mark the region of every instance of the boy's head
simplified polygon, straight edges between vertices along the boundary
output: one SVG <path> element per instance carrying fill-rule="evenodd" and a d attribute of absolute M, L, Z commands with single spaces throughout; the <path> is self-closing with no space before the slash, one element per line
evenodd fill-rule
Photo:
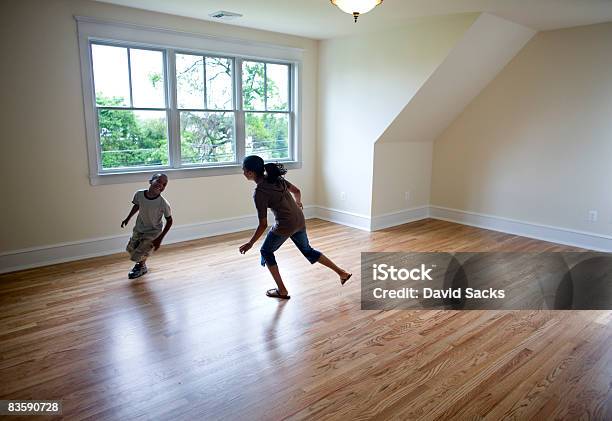
<path fill-rule="evenodd" d="M 168 183 L 168 178 L 166 174 L 162 173 L 155 173 L 148 182 L 150 183 L 149 192 L 158 195 L 165 190 L 165 188 Z"/>

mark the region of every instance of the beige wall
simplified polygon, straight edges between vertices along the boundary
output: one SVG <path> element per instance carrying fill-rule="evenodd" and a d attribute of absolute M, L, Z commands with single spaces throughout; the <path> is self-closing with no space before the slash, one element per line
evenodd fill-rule
<path fill-rule="evenodd" d="M 1 205 L 0 252 L 123 234 L 118 225 L 129 209 L 132 193 L 147 182 L 97 186 L 89 185 L 76 25 L 73 14 L 303 48 L 303 169 L 290 171 L 289 178 L 303 189 L 305 205 L 315 204 L 369 216 L 428 204 L 483 213 L 561 227 L 609 234 L 612 230 L 612 197 L 607 189 L 612 183 L 612 75 L 612 23 L 539 33 L 445 131 L 433 144 L 375 144 L 376 141 L 474 21 L 476 15 L 459 15 L 429 19 L 379 33 L 318 42 L 302 38 L 218 24 L 82 0 L 25 0 L 0 3 L 1 42 L 4 54 L 0 71 L 2 118 L 0 165 L 5 192 Z M 239 175 L 171 180 L 166 196 L 172 203 L 177 224 L 183 225 L 252 214 L 251 185 Z M 599 210 L 599 222 L 586 222 L 589 208 Z M 433 152 L 431 191 L 428 176 Z M 404 192 L 411 192 L 411 199 L 406 203 Z"/>
<path fill-rule="evenodd" d="M 385 143 L 377 142 L 375 146 L 372 211 L 373 217 L 417 207 L 428 206 L 430 202 L 430 195 L 432 160 L 433 142 L 407 142 L 401 143 L 397 142 Z M 406 192 L 410 193 L 407 201 Z"/>
<path fill-rule="evenodd" d="M 471 14 L 432 18 L 378 33 L 322 41 L 319 48 L 319 95 L 317 157 L 317 203 L 323 206 L 370 217 L 372 209 L 372 196 L 374 143 L 446 56 L 453 46 L 478 16 Z M 341 200 L 341 192 L 346 192 L 346 200 Z"/>
<path fill-rule="evenodd" d="M 300 48 L 304 48 L 302 104 L 303 169 L 290 171 L 288 178 L 302 188 L 305 204 L 314 204 L 314 179 L 318 42 L 308 39 L 230 26 L 87 1 L 65 0 L 20 0 L 2 2 L 0 6 L 1 49 L 4 53 L 0 70 L 2 122 L 2 140 L 0 144 L 0 166 L 5 186 L 1 208 L 0 253 L 13 250 L 116 235 L 126 232 L 118 226 L 128 212 L 133 191 L 148 185 L 144 179 L 143 183 L 94 186 L 89 185 L 79 59 L 74 14 L 213 35 L 226 36 Z M 176 223 L 180 225 L 253 214 L 252 187 L 241 175 L 171 180 L 165 195 L 172 204 Z"/>
<path fill-rule="evenodd" d="M 464 111 L 434 143 L 432 186 L 432 205 L 447 207 L 565 228 L 607 234 L 612 231 L 612 81 L 612 23 L 538 33 L 496 78 Z M 599 222 L 587 222 L 588 209 L 599 210 Z"/>

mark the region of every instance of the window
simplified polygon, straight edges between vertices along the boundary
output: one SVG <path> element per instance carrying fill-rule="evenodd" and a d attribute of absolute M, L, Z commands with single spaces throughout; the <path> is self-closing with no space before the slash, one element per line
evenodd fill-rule
<path fill-rule="evenodd" d="M 242 68 L 242 89 L 243 107 L 245 111 L 246 133 L 246 141 L 245 145 L 246 155 L 257 154 L 268 160 L 289 158 L 289 143 L 290 121 L 289 98 L 289 68 L 285 65 L 248 61 L 244 61 Z"/>
<path fill-rule="evenodd" d="M 201 165 L 215 163 L 233 163 L 237 161 L 235 133 L 235 115 L 238 111 L 234 105 L 233 78 L 233 59 L 224 57 L 210 57 L 188 54 L 176 54 L 177 107 L 179 114 L 180 127 L 181 165 Z"/>
<path fill-rule="evenodd" d="M 165 60 L 163 51 L 132 48 L 92 43 L 91 49 L 95 88 L 95 96 L 101 171 L 110 170 L 169 166 L 168 113 L 166 94 Z"/>
<path fill-rule="evenodd" d="M 80 44 L 87 49 L 81 55 L 85 103 L 91 103 L 91 109 L 85 109 L 88 138 L 91 184 L 126 182 L 142 178 L 142 172 L 169 171 L 180 177 L 215 175 L 241 172 L 241 162 L 245 155 L 258 154 L 268 161 L 282 161 L 299 166 L 299 122 L 297 94 L 297 61 L 292 57 L 285 59 L 277 57 L 279 48 L 269 49 L 271 58 L 254 58 L 245 54 L 236 54 L 235 50 L 266 50 L 260 46 L 236 46 L 225 41 L 229 47 L 226 54 L 192 48 L 195 41 L 190 34 L 170 34 L 178 46 L 170 48 L 166 42 L 146 44 L 130 38 L 142 38 L 142 29 L 114 28 L 78 18 Z M 94 32 L 110 34 L 125 33 L 125 41 L 94 36 Z M 166 30 L 162 35 L 152 30 L 148 37 L 159 40 L 170 36 Z M 209 44 L 224 44 L 216 39 Z"/>

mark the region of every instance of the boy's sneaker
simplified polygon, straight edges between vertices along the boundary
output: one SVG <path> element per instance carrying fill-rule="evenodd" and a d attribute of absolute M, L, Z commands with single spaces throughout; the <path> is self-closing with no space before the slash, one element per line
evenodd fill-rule
<path fill-rule="evenodd" d="M 148 272 L 148 270 L 145 264 L 136 264 L 133 268 L 128 274 L 128 278 L 130 279 L 134 279 L 142 276 Z"/>

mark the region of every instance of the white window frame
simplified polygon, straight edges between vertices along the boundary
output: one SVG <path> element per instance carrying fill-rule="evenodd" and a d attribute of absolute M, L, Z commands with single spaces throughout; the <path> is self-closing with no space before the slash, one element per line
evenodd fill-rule
<path fill-rule="evenodd" d="M 290 169 L 301 168 L 301 73 L 303 49 L 280 46 L 243 40 L 216 37 L 161 28 L 155 28 L 120 22 L 105 21 L 86 17 L 75 16 L 77 23 L 81 68 L 90 183 L 94 185 L 139 182 L 153 174 L 162 171 L 168 173 L 171 178 L 188 178 L 242 173 L 241 160 L 245 153 L 244 113 L 251 110 L 243 110 L 242 97 L 242 60 L 289 65 L 289 125 L 290 129 L 288 143 L 290 159 L 276 159 Z M 116 170 L 102 170 L 91 51 L 91 42 L 122 47 L 163 50 L 165 67 L 166 106 L 169 146 L 169 166 L 141 167 Z M 180 165 L 180 126 L 175 87 L 175 57 L 177 53 L 233 58 L 234 106 L 235 126 L 234 134 L 236 161 L 231 163 Z"/>

